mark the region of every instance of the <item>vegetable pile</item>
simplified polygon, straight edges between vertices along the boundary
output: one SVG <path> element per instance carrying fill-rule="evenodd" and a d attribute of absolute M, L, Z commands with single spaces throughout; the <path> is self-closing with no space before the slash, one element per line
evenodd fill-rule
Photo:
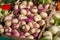
<path fill-rule="evenodd" d="M 51 12 L 50 11 L 52 10 L 47 10 L 50 9 L 51 5 L 51 0 L 47 1 L 49 0 L 44 0 L 46 1 L 43 0 L 38 2 L 37 4 L 40 4 L 38 6 L 34 4 L 36 3 L 30 0 L 31 1 L 23 1 L 21 2 L 18 0 L 14 3 L 13 9 L 12 7 L 12 11 L 11 8 L 12 6 L 10 4 L 6 4 L 9 2 L 11 1 L 9 1 L 5 4 L 1 5 L 0 8 L 0 18 L 4 17 L 2 18 L 4 19 L 0 19 L 2 20 L 0 23 L 0 34 L 5 34 L 6 35 L 13 36 L 21 38 L 35 39 L 37 40 L 42 30 L 47 23 L 46 24 L 47 19 L 49 16 Z M 41 38 L 42 39 L 39 39 L 39 40 L 56 40 L 60 40 L 60 35 L 59 37 L 60 31 L 60 15 L 58 11 L 58 13 L 56 12 L 53 13 L 52 11 L 53 14 L 53 15 L 49 21 L 48 20 L 49 26 L 47 27 L 46 25 L 46 30 L 44 30 L 43 34 Z M 56 38 L 57 39 L 55 39 L 55 38 Z"/>

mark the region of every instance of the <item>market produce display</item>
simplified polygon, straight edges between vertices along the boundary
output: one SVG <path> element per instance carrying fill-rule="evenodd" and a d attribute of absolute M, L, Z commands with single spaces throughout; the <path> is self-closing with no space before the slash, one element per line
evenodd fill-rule
<path fill-rule="evenodd" d="M 14 1 L 11 0 L 7 1 L 9 0 L 5 0 L 4 2 L 3 0 L 3 4 L 1 1 L 0 6 L 0 34 L 3 35 L 4 34 L 5 35 L 12 36 L 24 39 L 25 38 L 35 40 L 60 40 L 60 35 L 59 37 L 60 33 L 60 11 L 59 13 L 56 9 L 56 6 L 55 2 L 54 2 L 51 0 L 37 0 L 39 1 L 35 0 L 12 0 Z M 58 5 L 57 8 L 60 8 L 59 7 Z M 57 9 L 59 10 L 60 10 L 60 9 Z"/>

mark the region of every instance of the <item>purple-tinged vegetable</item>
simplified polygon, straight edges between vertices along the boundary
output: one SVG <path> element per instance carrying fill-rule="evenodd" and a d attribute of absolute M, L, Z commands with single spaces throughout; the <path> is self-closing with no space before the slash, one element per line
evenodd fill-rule
<path fill-rule="evenodd" d="M 44 11 L 44 9 L 43 5 L 39 5 L 38 8 L 40 12 L 43 11 Z"/>
<path fill-rule="evenodd" d="M 20 35 L 18 31 L 14 29 L 13 31 L 12 29 L 12 36 L 14 36 L 19 37 Z"/>
<path fill-rule="evenodd" d="M 35 33 L 33 35 L 35 39 L 38 35 L 38 33 Z"/>
<path fill-rule="evenodd" d="M 26 23 L 32 22 L 33 21 L 33 17 L 29 17 L 26 21 Z"/>
<path fill-rule="evenodd" d="M 17 24 L 13 26 L 14 29 L 18 29 L 19 28 L 19 24 Z"/>
<path fill-rule="evenodd" d="M 6 28 L 5 26 L 5 32 L 9 32 L 9 34 L 12 30 L 12 28 L 8 27 Z"/>
<path fill-rule="evenodd" d="M 11 36 L 11 33 L 4 33 L 7 35 Z"/>
<path fill-rule="evenodd" d="M 21 14 L 22 15 L 19 15 L 18 19 L 20 20 L 18 21 L 22 21 L 26 19 L 27 19 L 27 17 Z"/>
<path fill-rule="evenodd" d="M 48 9 L 50 5 L 48 4 L 47 4 L 43 6 L 45 7 L 43 8 Z"/>
<path fill-rule="evenodd" d="M 19 34 L 20 32 L 20 36 L 24 36 L 25 35 L 24 32 L 20 31 Z"/>
<path fill-rule="evenodd" d="M 20 10 L 19 9 L 15 9 L 14 12 L 16 14 L 18 14 Z"/>

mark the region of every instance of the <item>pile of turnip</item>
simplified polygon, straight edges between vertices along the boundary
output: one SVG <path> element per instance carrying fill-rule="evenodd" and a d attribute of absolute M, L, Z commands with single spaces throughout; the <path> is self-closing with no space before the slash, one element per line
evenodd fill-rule
<path fill-rule="evenodd" d="M 19 1 L 15 2 L 15 4 L 13 8 L 13 12 L 12 10 L 11 13 L 10 13 L 6 16 L 3 18 L 4 25 L 0 24 L 0 34 L 4 33 L 5 34 L 10 36 L 14 36 L 22 38 L 35 39 L 37 39 L 39 35 L 39 33 L 40 33 L 42 28 L 43 28 L 46 23 L 45 19 L 48 17 L 48 14 L 45 10 L 49 8 L 50 6 L 50 4 L 45 4 L 44 7 L 41 3 L 39 6 L 33 5 L 35 4 L 31 1 L 27 2 L 28 1 L 24 1 L 20 2 Z M 49 30 L 44 32 L 43 35 L 43 37 L 49 40 L 52 40 L 53 36 L 53 34 L 56 34 L 59 30 L 57 29 L 60 29 L 54 26 L 47 29 L 49 29 Z M 52 18 L 50 21 L 50 24 L 54 24 L 54 20 Z"/>

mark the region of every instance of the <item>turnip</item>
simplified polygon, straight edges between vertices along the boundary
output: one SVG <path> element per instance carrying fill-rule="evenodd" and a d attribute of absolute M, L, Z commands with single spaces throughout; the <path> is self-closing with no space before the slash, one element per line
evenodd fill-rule
<path fill-rule="evenodd" d="M 52 33 L 49 31 L 45 31 L 43 34 L 43 36 L 52 36 Z"/>
<path fill-rule="evenodd" d="M 30 10 L 34 13 L 37 13 L 38 11 L 37 7 L 35 6 Z"/>
<path fill-rule="evenodd" d="M 37 28 L 37 29 L 41 26 L 37 23 L 35 23 L 33 28 Z"/>
<path fill-rule="evenodd" d="M 27 17 L 21 14 L 22 15 L 19 15 L 18 19 L 21 21 L 25 20 L 26 18 L 27 20 Z"/>
<path fill-rule="evenodd" d="M 29 25 L 25 25 L 25 31 L 29 31 L 30 30 L 30 26 Z"/>
<path fill-rule="evenodd" d="M 11 33 L 4 33 L 7 35 L 11 36 Z"/>
<path fill-rule="evenodd" d="M 22 31 L 27 32 L 30 30 L 30 26 L 26 24 L 25 26 L 22 26 Z"/>
<path fill-rule="evenodd" d="M 32 22 L 33 21 L 33 17 L 28 17 L 28 20 L 27 18 L 26 23 Z"/>
<path fill-rule="evenodd" d="M 32 29 L 34 27 L 32 22 L 29 22 L 28 24 Z"/>
<path fill-rule="evenodd" d="M 25 35 L 24 32 L 20 31 L 19 34 L 20 32 L 20 36 L 24 36 Z"/>
<path fill-rule="evenodd" d="M 38 8 L 40 12 L 45 10 L 44 9 L 44 8 L 42 4 L 41 3 L 38 7 Z"/>
<path fill-rule="evenodd" d="M 34 19 L 36 22 L 41 20 L 41 16 L 40 15 L 36 15 L 35 14 Z"/>
<path fill-rule="evenodd" d="M 39 23 L 40 26 L 43 26 L 45 24 L 45 20 L 40 20 Z"/>
<path fill-rule="evenodd" d="M 27 13 L 28 12 L 24 9 L 23 9 L 20 11 L 22 15 L 26 15 Z"/>
<path fill-rule="evenodd" d="M 26 22 L 25 21 L 21 21 L 21 25 L 26 25 Z"/>
<path fill-rule="evenodd" d="M 6 21 L 5 22 L 5 26 L 10 27 L 12 23 L 10 23 L 12 22 L 8 20 Z"/>
<path fill-rule="evenodd" d="M 19 37 L 20 35 L 18 31 L 14 29 L 13 31 L 12 29 L 12 36 L 14 36 Z"/>
<path fill-rule="evenodd" d="M 31 29 L 30 29 L 29 33 L 32 34 L 36 32 L 36 30 L 37 29 L 33 28 Z"/>
<path fill-rule="evenodd" d="M 47 4 L 43 6 L 45 7 L 43 8 L 48 9 L 50 5 L 48 4 Z"/>
<path fill-rule="evenodd" d="M 27 1 L 22 1 L 22 5 L 23 4 L 27 6 Z"/>
<path fill-rule="evenodd" d="M 3 25 L 0 24 L 0 28 L 3 28 Z"/>
<path fill-rule="evenodd" d="M 33 2 L 31 1 L 29 1 L 28 4 L 28 6 L 31 6 L 29 7 L 33 6 Z"/>
<path fill-rule="evenodd" d="M 21 9 L 26 8 L 26 5 L 22 4 L 20 4 L 19 8 Z"/>
<path fill-rule="evenodd" d="M 60 40 L 60 37 L 54 36 L 54 40 Z"/>
<path fill-rule="evenodd" d="M 5 32 L 12 32 L 12 28 L 8 27 L 6 28 L 5 26 Z"/>
<path fill-rule="evenodd" d="M 46 14 L 48 13 L 42 12 L 41 11 L 40 16 L 43 18 L 47 18 L 48 15 Z"/>
<path fill-rule="evenodd" d="M 4 33 L 4 28 L 0 28 L 0 34 Z"/>
<path fill-rule="evenodd" d="M 12 23 L 18 23 L 18 19 L 17 18 L 13 18 L 15 19 L 12 19 Z"/>
<path fill-rule="evenodd" d="M 26 31 L 25 36 L 29 36 L 30 34 L 31 33 L 27 32 Z"/>
<path fill-rule="evenodd" d="M 14 10 L 17 10 L 18 9 L 18 5 L 16 4 L 15 3 Z"/>
<path fill-rule="evenodd" d="M 42 30 L 38 29 L 37 28 L 36 33 L 40 33 L 41 31 Z"/>
<path fill-rule="evenodd" d="M 50 22 L 52 24 L 54 24 L 54 19 L 51 19 Z"/>
<path fill-rule="evenodd" d="M 18 29 L 19 28 L 19 24 L 17 24 L 13 26 L 14 29 Z"/>
<path fill-rule="evenodd" d="M 47 40 L 52 40 L 52 36 L 45 36 L 44 38 Z"/>
<path fill-rule="evenodd" d="M 52 34 L 56 34 L 59 30 L 60 29 L 56 26 L 51 26 L 53 27 L 49 28 L 49 30 Z"/>
<path fill-rule="evenodd" d="M 12 17 L 10 16 L 6 16 L 4 19 L 4 21 L 8 20 L 12 20 Z"/>
<path fill-rule="evenodd" d="M 33 35 L 35 39 L 38 35 L 38 33 L 35 33 Z"/>
<path fill-rule="evenodd" d="M 31 35 L 27 36 L 28 39 L 33 39 L 35 38 Z"/>

